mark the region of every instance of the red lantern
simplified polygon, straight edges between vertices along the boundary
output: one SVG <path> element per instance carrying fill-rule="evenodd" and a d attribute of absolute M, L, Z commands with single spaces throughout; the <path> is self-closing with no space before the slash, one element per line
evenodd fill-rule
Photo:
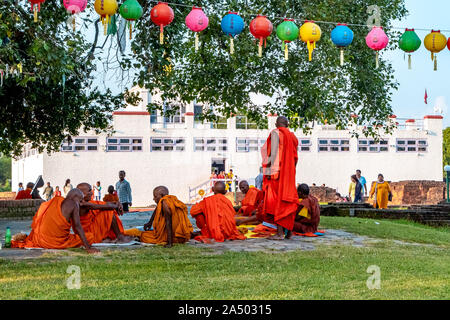
<path fill-rule="evenodd" d="M 167 3 L 163 2 L 158 2 L 158 4 L 152 8 L 151 13 L 151 19 L 155 24 L 160 26 L 160 44 L 163 44 L 164 40 L 163 31 L 163 27 L 168 25 L 173 21 L 174 17 L 174 13 L 171 7 L 168 6 Z"/>
<path fill-rule="evenodd" d="M 40 12 L 40 7 L 41 3 L 45 2 L 45 0 L 27 0 L 30 2 L 31 6 L 31 10 L 34 14 L 34 22 L 37 22 L 38 20 L 38 12 Z"/>
<path fill-rule="evenodd" d="M 263 39 L 266 47 L 266 38 L 271 35 L 271 34 L 273 30 L 273 26 L 271 22 L 264 16 L 259 15 L 254 19 L 252 20 L 249 27 L 250 27 L 250 31 L 253 36 L 258 39 L 259 39 L 259 57 L 263 56 L 262 55 L 262 49 Z"/>

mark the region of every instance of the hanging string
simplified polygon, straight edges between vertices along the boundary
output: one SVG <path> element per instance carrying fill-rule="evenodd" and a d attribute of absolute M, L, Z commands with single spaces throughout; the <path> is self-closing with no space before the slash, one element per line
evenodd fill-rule
<path fill-rule="evenodd" d="M 170 6 L 177 6 L 181 7 L 192 8 L 194 5 L 181 3 L 165 2 Z M 403 27 L 401 26 L 390 26 L 392 27 L 384 26 L 380 26 L 385 29 L 392 30 L 404 30 L 410 26 Z M 343 23 L 342 21 L 338 22 L 328 21 L 313 21 L 318 24 L 322 24 L 337 25 Z M 261 14 L 260 13 L 244 12 L 239 12 L 239 15 L 244 16 L 255 17 Z M 349 26 L 356 27 L 368 28 L 367 24 L 349 23 L 345 24 Z M 306 17 L 290 17 L 293 21 L 303 22 L 308 19 Z M 274 16 L 266 15 L 267 19 L 283 20 L 287 17 Z M 434 28 L 413 28 L 417 31 L 429 31 Z M 439 29 L 443 32 L 450 32 L 450 29 Z M 150 2 L 158 3 L 161 0 L 150 0 Z"/>

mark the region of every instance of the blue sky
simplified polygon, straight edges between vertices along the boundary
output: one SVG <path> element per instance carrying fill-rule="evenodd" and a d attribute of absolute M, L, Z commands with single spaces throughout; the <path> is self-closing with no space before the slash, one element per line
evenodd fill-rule
<path fill-rule="evenodd" d="M 420 49 L 412 55 L 412 70 L 408 70 L 407 55 L 405 60 L 403 51 L 399 50 L 385 53 L 383 57 L 389 59 L 392 63 L 395 70 L 395 77 L 400 84 L 398 91 L 393 91 L 393 96 L 392 107 L 396 115 L 401 118 L 422 118 L 427 114 L 434 114 L 433 109 L 437 103 L 444 111 L 444 127 L 450 126 L 450 120 L 446 113 L 448 113 L 447 106 L 450 102 L 450 83 L 449 79 L 450 61 L 450 51 L 446 48 L 438 54 L 438 70 L 433 72 L 433 65 L 430 54 L 423 45 L 423 40 L 427 34 L 433 29 L 438 30 L 450 30 L 450 21 L 448 14 L 450 10 L 450 1 L 446 0 L 406 0 L 406 5 L 410 15 L 401 21 L 394 22 L 394 26 L 424 29 L 429 29 L 430 31 L 416 31 L 419 36 L 422 40 L 422 45 Z M 425 87 L 428 92 L 428 105 L 424 104 L 424 99 Z M 446 37 L 450 37 L 450 32 L 442 32 Z"/>

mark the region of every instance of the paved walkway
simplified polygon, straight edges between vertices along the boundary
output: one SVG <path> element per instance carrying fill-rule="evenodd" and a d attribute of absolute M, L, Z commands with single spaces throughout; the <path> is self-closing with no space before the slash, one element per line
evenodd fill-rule
<path fill-rule="evenodd" d="M 255 252 L 259 251 L 270 252 L 283 252 L 295 250 L 313 250 L 319 245 L 348 245 L 356 247 L 364 247 L 365 243 L 377 240 L 362 236 L 357 235 L 340 230 L 327 229 L 324 236 L 314 238 L 298 237 L 294 236 L 291 240 L 275 241 L 264 239 L 248 239 L 244 241 L 228 241 L 221 243 L 205 244 L 192 240 L 188 244 L 196 247 L 214 249 L 213 254 L 219 254 L 225 251 L 246 252 Z M 0 250 L 0 258 L 13 259 L 27 259 L 39 257 L 46 252 L 58 252 L 58 250 L 35 250 L 13 249 Z M 0 237 L 3 247 L 6 227 L 9 226 L 13 234 L 20 232 L 30 232 L 31 220 L 0 220 Z M 138 212 L 126 214 L 121 217 L 125 230 L 126 229 L 144 225 L 149 220 L 151 212 Z M 132 245 L 134 246 L 120 247 L 122 249 L 130 249 L 142 247 L 141 245 Z M 108 248 L 98 248 L 104 250 Z"/>

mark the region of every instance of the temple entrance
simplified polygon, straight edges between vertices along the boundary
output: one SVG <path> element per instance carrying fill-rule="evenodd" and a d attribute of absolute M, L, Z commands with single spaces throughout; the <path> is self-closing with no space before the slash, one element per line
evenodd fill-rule
<path fill-rule="evenodd" d="M 211 166 L 211 172 L 214 172 L 215 169 L 219 174 L 221 171 L 225 171 L 225 160 L 227 159 L 219 158 L 214 158 L 210 161 L 212 161 Z"/>

